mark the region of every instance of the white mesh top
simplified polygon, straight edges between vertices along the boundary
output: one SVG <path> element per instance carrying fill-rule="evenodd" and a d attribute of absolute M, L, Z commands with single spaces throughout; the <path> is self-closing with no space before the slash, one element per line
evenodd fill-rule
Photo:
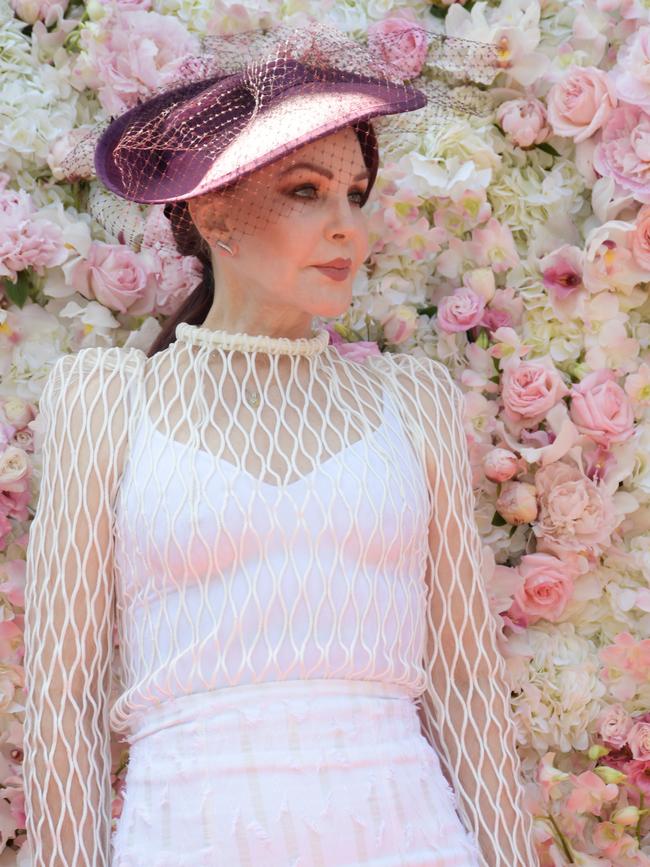
<path fill-rule="evenodd" d="M 334 678 L 393 683 L 406 687 L 419 707 L 423 734 L 434 748 L 457 795 L 460 818 L 479 843 L 483 867 L 536 867 L 531 818 L 525 810 L 504 668 L 480 570 L 480 549 L 461 412 L 462 396 L 443 364 L 402 354 L 377 356 L 360 364 L 341 357 L 324 332 L 303 340 L 236 335 L 183 323 L 176 328 L 176 342 L 150 359 L 140 349 L 90 348 L 59 359 L 46 382 L 40 404 L 45 421 L 41 490 L 27 551 L 25 774 L 27 824 L 36 867 L 109 867 L 111 834 L 110 729 L 127 735 L 145 721 L 147 709 L 181 695 L 269 681 Z"/>

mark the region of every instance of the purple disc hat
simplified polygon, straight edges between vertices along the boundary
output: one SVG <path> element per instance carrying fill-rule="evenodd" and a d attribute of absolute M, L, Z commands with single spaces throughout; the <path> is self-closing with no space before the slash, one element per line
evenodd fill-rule
<path fill-rule="evenodd" d="M 499 69 L 500 60 L 494 45 L 437 34 L 416 24 L 396 34 L 358 40 L 328 23 L 313 21 L 303 26 L 276 25 L 272 28 L 204 38 L 200 55 L 185 60 L 175 81 L 108 123 L 100 125 L 69 154 L 66 167 L 69 179 L 92 176 L 91 162 L 100 184 L 90 183 L 89 211 L 109 234 L 137 249 L 148 244 L 144 223 L 144 206 L 162 206 L 169 220 L 189 222 L 188 199 L 219 190 L 239 233 L 250 234 L 282 216 L 299 216 L 310 203 L 302 194 L 290 200 L 278 192 L 275 172 L 256 171 L 277 162 L 278 178 L 290 166 L 303 162 L 302 147 L 324 139 L 317 152 L 340 182 L 357 171 L 360 145 L 368 180 L 358 204 L 366 203 L 377 175 L 380 150 L 386 142 L 392 151 L 426 132 L 441 119 L 489 112 L 489 93 L 466 83 L 468 79 L 488 85 Z M 329 142 L 327 136 L 345 128 L 354 130 L 358 144 L 349 139 Z M 411 55 L 413 43 L 420 46 L 417 64 Z M 464 82 L 459 88 L 453 82 L 459 78 Z"/>
<path fill-rule="evenodd" d="M 218 75 L 157 95 L 123 114 L 110 124 L 99 140 L 95 153 L 95 169 L 103 184 L 116 195 L 143 204 L 165 203 L 183 200 L 225 187 L 301 146 L 348 125 L 370 131 L 360 123 L 376 116 L 407 112 L 426 106 L 426 95 L 410 85 L 394 83 L 335 68 L 325 71 L 290 58 L 273 59 L 225 77 Z"/>

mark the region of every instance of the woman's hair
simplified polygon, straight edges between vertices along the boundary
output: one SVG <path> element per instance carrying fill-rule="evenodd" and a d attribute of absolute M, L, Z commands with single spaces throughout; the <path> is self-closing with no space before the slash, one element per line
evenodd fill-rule
<path fill-rule="evenodd" d="M 182 256 L 196 256 L 203 266 L 203 276 L 199 284 L 165 322 L 160 333 L 147 352 L 149 358 L 167 348 L 175 339 L 175 332 L 177 324 L 184 322 L 195 325 L 202 325 L 213 303 L 215 285 L 210 246 L 201 235 L 190 217 L 187 201 L 168 203 L 164 210 L 165 216 L 169 219 L 176 246 Z M 351 125 L 359 139 L 364 161 L 369 172 L 368 185 L 361 206 L 366 203 L 376 179 L 378 164 L 378 146 L 374 129 L 369 121 L 361 121 Z"/>

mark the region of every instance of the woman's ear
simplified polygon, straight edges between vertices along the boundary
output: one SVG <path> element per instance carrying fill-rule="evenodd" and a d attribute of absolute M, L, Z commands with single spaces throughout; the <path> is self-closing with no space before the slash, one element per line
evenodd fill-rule
<path fill-rule="evenodd" d="M 228 242 L 230 231 L 226 221 L 223 217 L 218 197 L 207 194 L 188 199 L 187 204 L 190 215 L 198 231 L 212 249 L 218 240 Z"/>

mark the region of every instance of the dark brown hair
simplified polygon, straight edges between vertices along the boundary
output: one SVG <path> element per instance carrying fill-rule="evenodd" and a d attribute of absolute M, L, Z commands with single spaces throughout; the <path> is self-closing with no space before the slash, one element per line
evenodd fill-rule
<path fill-rule="evenodd" d="M 197 257 L 203 266 L 203 276 L 199 284 L 165 322 L 160 333 L 147 352 L 149 358 L 167 348 L 175 339 L 176 326 L 183 321 L 197 326 L 203 323 L 213 303 L 215 286 L 210 247 L 201 235 L 190 217 L 187 201 L 166 204 L 164 211 L 165 215 L 170 221 L 177 249 L 181 255 Z M 376 179 L 378 164 L 378 146 L 374 129 L 369 121 L 361 121 L 352 125 L 359 139 L 364 160 L 369 173 L 368 186 L 361 205 L 366 203 Z"/>

